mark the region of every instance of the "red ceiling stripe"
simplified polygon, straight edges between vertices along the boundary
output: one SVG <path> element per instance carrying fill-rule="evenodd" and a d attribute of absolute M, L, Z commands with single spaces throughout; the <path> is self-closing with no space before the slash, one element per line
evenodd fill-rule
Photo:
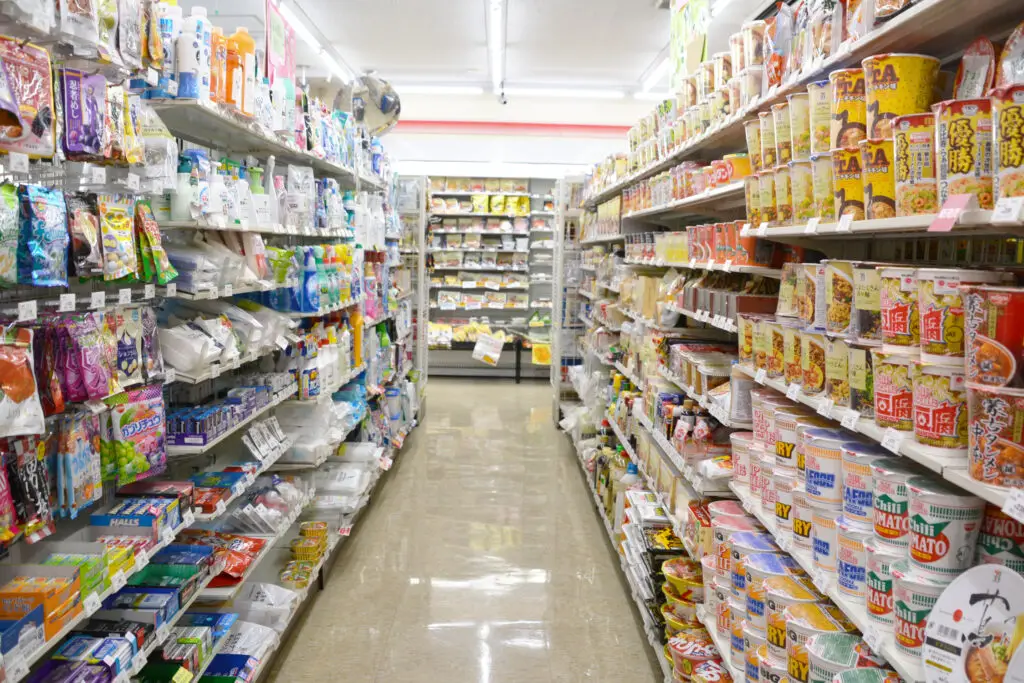
<path fill-rule="evenodd" d="M 589 137 L 598 136 L 623 136 L 629 131 L 629 126 L 584 124 L 534 123 L 512 122 L 460 121 L 400 120 L 393 130 L 409 133 L 435 133 L 492 134 L 509 135 L 507 134 L 571 136 Z"/>

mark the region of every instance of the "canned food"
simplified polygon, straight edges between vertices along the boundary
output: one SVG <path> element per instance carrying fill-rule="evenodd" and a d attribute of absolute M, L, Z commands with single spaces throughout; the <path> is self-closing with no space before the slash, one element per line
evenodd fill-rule
<path fill-rule="evenodd" d="M 865 216 L 869 219 L 884 219 L 896 216 L 896 198 L 894 169 L 892 164 L 893 156 L 893 143 L 891 139 L 883 140 L 863 140 L 858 144 L 861 160 Z"/>
<path fill-rule="evenodd" d="M 857 343 L 849 343 L 848 362 L 850 389 L 850 407 L 864 418 L 874 418 L 874 379 L 870 346 Z"/>
<path fill-rule="evenodd" d="M 867 138 L 892 139 L 892 121 L 895 117 L 927 111 L 933 102 L 940 61 L 934 57 L 914 54 L 879 54 L 867 58 L 862 61 L 865 80 Z"/>
<path fill-rule="evenodd" d="M 890 565 L 904 556 L 890 547 L 880 544 L 875 537 L 864 542 L 867 555 L 867 571 L 865 579 L 865 602 L 869 618 L 874 622 L 886 626 L 891 626 L 893 622 L 893 579 Z"/>
<path fill-rule="evenodd" d="M 789 163 L 790 189 L 791 199 L 794 219 L 796 223 L 803 223 L 816 215 L 816 210 L 814 196 L 812 167 L 810 161 L 794 161 Z"/>
<path fill-rule="evenodd" d="M 936 107 L 937 134 L 936 139 L 937 160 L 938 202 L 941 207 L 951 195 L 967 194 L 975 195 L 980 209 L 989 210 L 993 208 L 992 130 L 991 101 L 987 99 L 951 100 L 938 103 Z"/>
<path fill-rule="evenodd" d="M 834 210 L 837 217 L 849 214 L 856 220 L 864 220 L 864 193 L 860 153 L 857 147 L 836 148 L 832 152 L 833 172 Z"/>
<path fill-rule="evenodd" d="M 781 165 L 774 170 L 776 204 L 777 224 L 781 226 L 787 226 L 792 224 L 793 220 L 793 200 L 791 192 L 790 171 L 789 166 Z"/>
<path fill-rule="evenodd" d="M 804 331 L 801 335 L 801 366 L 803 377 L 802 390 L 805 395 L 813 396 L 820 394 L 824 391 L 826 374 L 825 359 L 825 338 L 823 334 Z"/>
<path fill-rule="evenodd" d="M 761 223 L 770 223 L 775 224 L 778 218 L 777 213 L 774 176 L 774 171 L 770 170 L 765 170 L 758 174 L 759 198 L 759 204 L 761 219 Z"/>
<path fill-rule="evenodd" d="M 829 259 L 826 263 L 825 277 L 826 319 L 826 330 L 831 333 L 844 334 L 849 332 L 854 299 L 853 268 L 855 262 Z"/>
<path fill-rule="evenodd" d="M 904 216 L 937 213 L 939 208 L 938 197 L 938 187 L 935 170 L 935 116 L 929 113 L 896 117 L 893 121 L 895 174 L 895 197 L 898 216 Z"/>
<path fill-rule="evenodd" d="M 832 91 L 830 137 L 830 146 L 833 150 L 841 148 L 856 148 L 859 141 L 866 138 L 865 80 L 863 68 L 833 70 L 829 75 Z"/>
<path fill-rule="evenodd" d="M 914 432 L 917 442 L 933 447 L 964 452 L 967 447 L 968 414 L 965 375 L 962 367 L 918 362 L 912 366 Z"/>
<path fill-rule="evenodd" d="M 832 156 L 830 152 L 821 154 L 812 154 L 811 160 L 812 172 L 812 189 L 815 208 L 815 216 L 826 222 L 836 220 L 834 194 Z"/>
<path fill-rule="evenodd" d="M 902 553 L 909 544 L 909 493 L 907 487 L 908 480 L 917 475 L 919 471 L 910 467 L 901 459 L 897 458 L 886 458 L 875 461 L 871 464 L 874 488 L 872 500 L 874 536 L 879 543 Z"/>
<path fill-rule="evenodd" d="M 894 631 L 897 651 L 908 656 L 916 658 L 920 657 L 924 640 L 925 628 L 928 616 L 939 598 L 950 582 L 926 576 L 914 571 L 905 558 L 891 564 L 891 571 L 894 578 Z"/>
<path fill-rule="evenodd" d="M 911 375 L 911 367 L 916 359 L 914 356 L 886 353 L 876 350 L 872 350 L 872 363 L 875 380 L 875 424 L 882 428 L 890 428 L 908 432 L 913 430 L 913 387 Z"/>
<path fill-rule="evenodd" d="M 780 165 L 786 164 L 793 159 L 793 154 L 789 108 L 788 103 L 779 103 L 771 105 L 771 112 L 774 125 L 774 137 L 776 145 L 776 162 Z"/>
<path fill-rule="evenodd" d="M 809 160 L 811 152 L 811 135 L 809 94 L 804 92 L 787 95 L 787 100 L 789 107 L 790 133 L 793 160 Z"/>
<path fill-rule="evenodd" d="M 964 318 L 967 342 L 966 357 L 967 381 L 974 385 L 1024 387 L 1024 370 L 1018 361 L 1024 336 L 1024 289 L 1004 287 L 967 285 L 962 291 L 965 308 Z"/>
<path fill-rule="evenodd" d="M 989 485 L 1017 488 L 1024 487 L 1024 436 L 1019 425 L 1024 424 L 1024 391 L 1017 389 L 972 386 L 968 390 L 969 427 L 968 432 L 968 472 L 973 479 Z"/>
<path fill-rule="evenodd" d="M 934 577 L 951 580 L 974 564 L 975 548 L 984 512 L 985 502 L 978 497 L 964 494 L 957 488 L 927 476 L 920 476 L 909 479 L 907 486 L 909 494 L 910 542 L 909 562 L 913 570 Z"/>
<path fill-rule="evenodd" d="M 873 536 L 870 527 L 866 529 L 853 522 L 845 517 L 840 517 L 837 522 L 838 530 L 838 545 L 836 559 L 836 571 L 839 591 L 860 601 L 864 599 L 867 567 L 867 552 L 864 544 Z"/>
<path fill-rule="evenodd" d="M 830 153 L 831 147 L 831 126 L 832 86 L 828 80 L 816 81 L 807 85 L 810 133 L 811 155 Z"/>
<path fill-rule="evenodd" d="M 880 295 L 882 339 L 887 348 L 891 350 L 903 349 L 916 351 L 920 343 L 917 272 L 917 268 L 882 268 L 880 275 L 881 288 Z"/>
<path fill-rule="evenodd" d="M 878 444 L 864 444 L 857 442 L 847 442 L 841 445 L 842 461 L 842 501 L 844 517 L 854 523 L 871 527 L 873 516 L 872 498 L 874 486 L 872 464 L 886 457 L 887 451 Z"/>
<path fill-rule="evenodd" d="M 774 661 L 786 662 L 786 634 L 785 611 L 788 607 L 799 604 L 812 604 L 825 602 L 827 598 L 815 587 L 808 576 L 781 576 L 766 579 L 764 585 L 766 600 L 766 622 L 767 656 Z"/>
<path fill-rule="evenodd" d="M 993 120 L 994 138 L 994 174 L 993 189 L 996 201 L 1005 198 L 1024 196 L 1024 127 L 1020 124 L 1024 116 L 1024 84 L 1015 84 L 993 90 L 990 95 Z"/>

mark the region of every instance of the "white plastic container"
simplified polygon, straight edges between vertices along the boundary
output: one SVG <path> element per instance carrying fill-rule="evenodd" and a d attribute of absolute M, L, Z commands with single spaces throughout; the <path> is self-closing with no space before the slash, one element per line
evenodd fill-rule
<path fill-rule="evenodd" d="M 867 562 L 867 571 L 865 579 L 865 605 L 869 618 L 875 623 L 891 629 L 893 622 L 893 577 L 891 571 L 892 564 L 903 557 L 902 553 L 897 553 L 892 547 L 881 544 L 877 539 L 873 538 L 865 542 Z"/>
<path fill-rule="evenodd" d="M 985 502 L 978 497 L 964 494 L 960 489 L 928 476 L 919 476 L 910 478 L 907 484 L 909 496 L 910 539 L 909 559 L 913 571 L 943 580 L 950 581 L 965 570 L 973 566 L 978 536 L 984 514 Z"/>
<path fill-rule="evenodd" d="M 206 7 L 194 6 L 190 16 L 182 21 L 181 30 L 176 40 L 175 59 L 175 70 L 178 83 L 178 98 L 210 100 L 210 56 L 211 24 L 207 18 Z"/>
<path fill-rule="evenodd" d="M 886 458 L 872 462 L 873 494 L 872 502 L 874 535 L 878 543 L 904 551 L 909 542 L 909 498 L 907 490 L 907 481 L 918 473 L 901 458 Z"/>
<path fill-rule="evenodd" d="M 875 461 L 885 458 L 888 452 L 879 445 L 873 444 L 847 443 L 842 446 L 843 506 L 843 515 L 854 523 L 871 526 L 872 522 L 872 513 L 873 479 L 871 466 Z"/>
<path fill-rule="evenodd" d="M 840 592 L 853 598 L 859 602 L 864 599 L 867 568 L 867 554 L 865 542 L 874 537 L 870 527 L 864 527 L 844 517 L 840 517 L 837 523 L 838 529 L 838 543 L 836 563 L 837 583 Z"/>
<path fill-rule="evenodd" d="M 914 571 L 906 560 L 899 560 L 890 567 L 894 578 L 894 631 L 897 651 L 914 658 L 920 658 L 927 618 L 938 599 L 950 582 L 935 579 Z"/>
<path fill-rule="evenodd" d="M 825 507 L 812 506 L 812 520 L 813 554 L 815 565 L 818 569 L 830 573 L 835 573 L 838 542 L 837 518 L 839 514 L 838 509 Z"/>

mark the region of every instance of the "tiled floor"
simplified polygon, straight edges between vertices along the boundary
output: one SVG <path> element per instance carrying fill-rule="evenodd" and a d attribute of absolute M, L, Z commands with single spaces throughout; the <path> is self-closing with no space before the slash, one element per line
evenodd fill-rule
<path fill-rule="evenodd" d="M 518 385 L 483 381 L 430 380 L 424 422 L 414 432 L 331 573 L 327 585 L 269 678 L 278 682 L 341 681 L 348 683 L 524 683 L 589 681 L 643 683 L 656 680 L 655 660 L 637 625 L 635 612 L 566 437 L 556 430 L 551 419 L 551 389 L 546 383 Z"/>

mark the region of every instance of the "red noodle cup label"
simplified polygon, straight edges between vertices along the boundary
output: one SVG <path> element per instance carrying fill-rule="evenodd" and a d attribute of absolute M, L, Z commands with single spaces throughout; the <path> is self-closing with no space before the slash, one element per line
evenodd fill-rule
<path fill-rule="evenodd" d="M 958 405 L 943 401 L 934 406 L 920 401 L 914 404 L 915 430 L 919 437 L 934 439 L 956 439 L 958 435 L 958 423 L 961 412 L 967 408 L 965 404 Z M 934 405 L 934 399 L 928 402 Z"/>
<path fill-rule="evenodd" d="M 909 530 L 908 502 L 905 497 L 901 499 L 892 497 L 887 493 L 879 494 L 877 481 L 876 490 L 873 498 L 874 516 L 874 531 L 879 538 L 892 541 L 907 534 Z"/>
<path fill-rule="evenodd" d="M 894 604 L 894 631 L 897 643 L 909 650 L 916 651 L 923 645 L 926 620 L 932 608 L 922 609 L 915 609 L 901 600 L 896 600 Z"/>
<path fill-rule="evenodd" d="M 944 533 L 950 522 L 930 522 L 920 515 L 915 515 L 910 518 L 910 554 L 911 558 L 925 564 L 932 564 L 938 562 L 947 556 L 951 548 L 951 542 L 948 536 Z"/>
<path fill-rule="evenodd" d="M 870 570 L 866 575 L 865 583 L 866 589 L 866 604 L 869 614 L 888 622 L 893 609 L 893 581 L 891 577 L 886 577 Z"/>
<path fill-rule="evenodd" d="M 894 386 L 890 387 L 882 385 L 888 384 L 882 376 L 877 376 L 876 381 L 875 405 L 876 417 L 891 422 L 897 422 L 910 419 L 913 405 L 913 392 L 909 389 L 903 389 Z"/>
<path fill-rule="evenodd" d="M 990 507 L 983 520 L 978 543 L 982 550 L 986 553 L 993 556 L 1009 556 L 1024 559 L 1024 523 L 1010 517 Z"/>
<path fill-rule="evenodd" d="M 945 337 L 943 327 L 947 314 L 950 313 L 962 315 L 962 309 L 954 309 L 936 308 L 929 306 L 922 306 L 920 314 L 920 335 L 922 343 L 945 343 Z"/>
<path fill-rule="evenodd" d="M 888 306 L 883 308 L 881 312 L 881 321 L 884 332 L 889 336 L 912 336 L 912 331 L 911 327 L 913 306 L 909 303 L 900 303 L 892 302 Z"/>

